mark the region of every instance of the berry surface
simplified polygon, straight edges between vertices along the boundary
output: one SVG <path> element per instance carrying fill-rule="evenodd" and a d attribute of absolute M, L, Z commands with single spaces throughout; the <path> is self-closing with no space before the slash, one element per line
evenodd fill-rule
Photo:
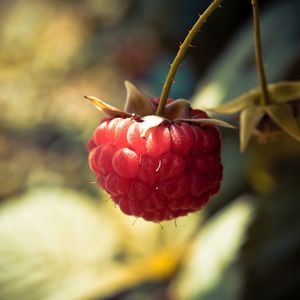
<path fill-rule="evenodd" d="M 176 121 L 166 121 L 144 132 L 143 129 L 148 121 L 133 116 L 132 118 L 104 118 L 96 129 L 87 146 L 89 153 L 89 164 L 97 179 L 98 185 L 105 190 L 125 214 L 143 218 L 148 221 L 159 222 L 180 217 L 199 210 L 207 203 L 210 197 L 219 191 L 223 169 L 220 158 L 220 150 L 221 146 L 219 130 L 213 125 L 200 125 L 192 122 Z M 204 111 L 191 109 L 190 114 L 191 119 L 209 118 Z"/>

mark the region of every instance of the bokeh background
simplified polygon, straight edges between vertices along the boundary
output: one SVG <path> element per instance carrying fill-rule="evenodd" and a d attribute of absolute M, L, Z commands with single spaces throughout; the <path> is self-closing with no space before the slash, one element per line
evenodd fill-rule
<path fill-rule="evenodd" d="M 300 145 L 284 135 L 268 144 L 260 145 L 253 141 L 245 154 L 239 154 L 238 131 L 223 130 L 223 161 L 225 172 L 221 191 L 202 212 L 170 222 L 155 225 L 123 215 L 97 187 L 88 166 L 85 145 L 102 115 L 83 99 L 83 95 L 94 95 L 122 108 L 125 97 L 124 80 L 131 80 L 149 95 L 159 95 L 169 67 L 181 41 L 198 16 L 209 4 L 209 0 L 156 0 L 64 0 L 0 0 L 0 300 L 75 300 L 80 299 L 131 300 L 146 299 L 171 300 L 300 299 Z M 195 107 L 213 106 L 231 99 L 257 85 L 252 38 L 250 1 L 225 0 L 198 35 L 179 69 L 171 94 L 175 98 L 190 98 Z M 296 0 L 266 0 L 261 2 L 261 20 L 266 69 L 269 81 L 300 80 L 300 2 Z M 234 124 L 237 116 L 222 116 Z"/>

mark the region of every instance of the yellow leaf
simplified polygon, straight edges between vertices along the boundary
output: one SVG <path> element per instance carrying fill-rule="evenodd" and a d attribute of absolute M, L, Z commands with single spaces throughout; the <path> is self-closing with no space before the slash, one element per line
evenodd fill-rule
<path fill-rule="evenodd" d="M 251 106 L 242 111 L 240 117 L 240 151 L 243 152 L 246 148 L 248 144 L 253 131 L 256 127 L 262 118 L 265 112 L 264 111 L 264 107 L 260 106 Z"/>
<path fill-rule="evenodd" d="M 271 97 L 271 101 L 274 103 L 282 103 L 290 101 L 299 99 L 300 97 L 300 81 L 290 82 L 286 81 L 288 82 L 280 82 L 273 84 L 269 84 L 268 87 L 269 92 Z"/>
<path fill-rule="evenodd" d="M 291 106 L 288 104 L 282 104 L 278 105 L 271 105 L 266 107 L 266 111 L 268 115 L 272 118 L 274 122 L 278 125 L 289 135 L 298 141 L 300 141 L 300 131 L 299 127 L 297 123 L 297 120 L 293 113 Z"/>
<path fill-rule="evenodd" d="M 260 90 L 259 88 L 255 88 L 224 104 L 215 108 L 210 109 L 206 109 L 213 112 L 222 113 L 234 113 L 240 111 L 245 108 L 252 105 L 257 104 L 261 96 Z"/>

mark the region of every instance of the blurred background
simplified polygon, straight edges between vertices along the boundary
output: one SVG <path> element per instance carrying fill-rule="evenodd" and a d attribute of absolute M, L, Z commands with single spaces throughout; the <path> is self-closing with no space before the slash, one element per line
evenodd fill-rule
<path fill-rule="evenodd" d="M 83 99 L 83 95 L 93 95 L 121 108 L 125 98 L 124 80 L 130 80 L 149 95 L 159 96 L 168 68 L 188 30 L 209 4 L 209 0 L 162 0 L 158 1 L 142 0 L 52 0 L 0 0 L 0 300 L 67 300 L 88 299 L 123 300 L 148 299 L 171 300 L 300 299 L 300 172 L 300 144 L 283 135 L 278 139 L 262 146 L 253 141 L 244 155 L 239 153 L 238 131 L 223 131 L 223 161 L 225 172 L 221 192 L 199 213 L 158 225 L 123 215 L 98 188 L 88 167 L 85 145 L 102 115 Z M 257 85 L 252 38 L 250 1 L 229 0 L 224 3 L 207 22 L 193 43 L 178 72 L 171 94 L 175 98 L 191 99 L 194 107 L 212 106 L 229 100 Z M 261 21 L 266 70 L 269 81 L 300 80 L 300 2 L 296 0 L 266 0 L 261 3 Z M 236 116 L 221 116 L 236 124 Z"/>

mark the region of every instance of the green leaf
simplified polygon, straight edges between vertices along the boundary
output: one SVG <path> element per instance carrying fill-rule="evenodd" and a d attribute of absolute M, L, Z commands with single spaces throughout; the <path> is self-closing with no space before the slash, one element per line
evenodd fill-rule
<path fill-rule="evenodd" d="M 140 116 L 150 115 L 154 112 L 154 108 L 149 100 L 135 85 L 128 81 L 125 81 L 125 86 L 127 91 L 127 95 L 124 110 L 127 112 L 136 114 Z"/>
<path fill-rule="evenodd" d="M 300 99 L 300 81 L 290 82 L 286 81 L 288 82 L 280 82 L 273 84 L 269 84 L 268 86 L 268 90 L 270 94 L 272 103 L 282 103 L 295 100 Z"/>
<path fill-rule="evenodd" d="M 225 114 L 229 113 L 234 113 L 240 111 L 245 108 L 254 104 L 258 103 L 261 96 L 261 93 L 259 88 L 255 88 L 226 103 L 215 108 L 209 109 L 206 110 L 219 113 L 225 113 Z"/>
<path fill-rule="evenodd" d="M 260 106 L 251 106 L 242 111 L 240 115 L 240 151 L 243 152 L 246 148 L 249 142 L 251 136 L 254 130 L 262 118 L 265 113 L 264 111 L 264 107 Z"/>
<path fill-rule="evenodd" d="M 120 117 L 125 118 L 130 117 L 133 115 L 108 104 L 101 100 L 96 97 L 90 96 L 83 96 L 87 99 L 90 100 L 95 107 L 99 110 L 111 116 L 116 117 Z"/>
<path fill-rule="evenodd" d="M 297 123 L 297 120 L 293 113 L 292 108 L 289 104 L 281 104 L 279 105 L 271 105 L 266 107 L 266 111 L 276 124 L 282 128 L 286 133 L 298 141 L 300 141 L 300 129 Z"/>

